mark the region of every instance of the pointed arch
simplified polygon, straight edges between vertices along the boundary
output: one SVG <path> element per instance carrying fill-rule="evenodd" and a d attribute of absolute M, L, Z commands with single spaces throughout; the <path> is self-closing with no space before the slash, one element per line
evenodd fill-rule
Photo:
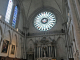
<path fill-rule="evenodd" d="M 31 38 L 28 42 L 27 46 L 28 50 L 32 49 L 33 51 L 34 47 L 34 42 Z"/>
<path fill-rule="evenodd" d="M 63 39 L 63 40 L 65 39 L 59 36 L 57 39 L 58 42 L 59 39 Z"/>
<path fill-rule="evenodd" d="M 34 39 L 31 39 L 27 42 L 33 41 L 31 42 L 36 43 L 32 40 Z"/>
<path fill-rule="evenodd" d="M 1 25 L 0 26 L 0 43 L 2 41 L 3 33 L 3 31 Z"/>
<path fill-rule="evenodd" d="M 48 6 L 46 6 L 46 8 L 45 6 L 43 10 L 43 7 L 40 7 L 33 12 L 28 18 L 29 21 L 25 21 L 28 22 L 30 22 L 26 25 L 29 27 L 30 26 L 29 23 L 30 25 L 31 20 L 33 20 L 36 15 L 43 11 L 49 11 L 55 14 L 57 20 L 57 16 L 60 16 L 63 21 L 63 18 L 60 12 L 56 9 L 52 7 Z M 33 22 L 34 21 L 32 21 L 32 22 Z"/>
<path fill-rule="evenodd" d="M 5 20 L 8 24 L 10 21 L 11 14 L 13 3 L 13 1 L 11 0 L 9 0 L 7 9 L 5 17 Z"/>
<path fill-rule="evenodd" d="M 72 36 L 74 40 L 74 29 L 72 24 Z"/>
<path fill-rule="evenodd" d="M 18 8 L 19 7 L 15 6 L 14 13 L 12 24 L 12 25 L 15 29 L 16 25 L 16 21 L 17 23 L 16 19 L 17 20 Z"/>
<path fill-rule="evenodd" d="M 58 57 L 57 60 L 60 60 L 62 57 L 64 60 L 68 57 L 66 57 L 67 52 L 66 51 L 65 42 L 64 38 L 60 37 L 59 36 L 56 42 L 56 44 L 57 56 Z"/>
<path fill-rule="evenodd" d="M 12 40 L 11 36 L 11 32 L 12 31 L 8 30 L 10 39 L 10 44 Z"/>
<path fill-rule="evenodd" d="M 17 37 L 16 33 L 15 35 L 16 42 L 16 46 L 18 46 Z"/>

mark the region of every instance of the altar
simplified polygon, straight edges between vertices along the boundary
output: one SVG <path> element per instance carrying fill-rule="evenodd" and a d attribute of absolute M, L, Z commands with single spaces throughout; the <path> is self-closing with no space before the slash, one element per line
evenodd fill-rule
<path fill-rule="evenodd" d="M 56 58 L 56 45 L 55 41 L 50 41 L 44 38 L 45 39 L 43 39 L 40 41 L 38 41 L 40 42 L 35 44 L 34 55 L 34 60 L 52 60 L 52 58 Z"/>
<path fill-rule="evenodd" d="M 56 58 L 56 43 L 54 39 L 53 41 L 47 40 L 45 37 L 39 41 L 34 43 L 34 47 L 35 45 L 34 49 L 30 48 L 31 49 L 27 52 L 27 56 L 28 58 L 26 59 L 30 60 L 53 60 L 53 58 Z M 31 54 L 31 52 L 32 52 L 32 53 Z M 31 58 L 32 56 L 32 59 Z"/>

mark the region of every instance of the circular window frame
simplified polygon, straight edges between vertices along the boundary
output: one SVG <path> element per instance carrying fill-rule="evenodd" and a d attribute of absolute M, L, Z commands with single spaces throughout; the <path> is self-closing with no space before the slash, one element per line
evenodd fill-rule
<path fill-rule="evenodd" d="M 40 31 L 47 31 L 53 28 L 56 23 L 57 19 L 56 21 L 56 17 L 54 13 L 50 11 L 43 11 L 41 12 L 36 15 L 35 14 L 34 20 L 35 22 L 36 17 L 40 14 L 45 12 L 50 13 L 51 13 L 52 16 L 53 14 L 55 22 L 53 23 L 52 27 L 47 27 L 50 28 L 45 30 L 43 27 L 43 30 L 41 30 L 36 27 L 34 21 L 33 23 L 35 28 Z M 47 19 L 51 21 L 50 18 L 47 18 Z M 44 18 L 46 17 L 43 17 L 40 21 Z M 51 19 L 53 19 L 52 17 Z M 48 17 L 49 17 L 49 16 L 48 15 Z M 45 22 L 45 24 L 46 24 L 46 23 Z"/>

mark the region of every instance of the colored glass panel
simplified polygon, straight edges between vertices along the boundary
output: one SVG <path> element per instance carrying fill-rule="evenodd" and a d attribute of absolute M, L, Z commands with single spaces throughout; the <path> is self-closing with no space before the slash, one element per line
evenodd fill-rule
<path fill-rule="evenodd" d="M 12 25 L 15 29 L 16 21 L 18 10 L 17 5 L 14 10 L 14 14 L 12 24 Z"/>
<path fill-rule="evenodd" d="M 56 22 L 56 18 L 54 14 L 50 12 L 45 11 L 47 12 L 42 12 L 37 15 L 34 19 L 34 24 L 35 28 L 41 31 L 45 31 L 49 30 L 54 26 Z"/>
<path fill-rule="evenodd" d="M 5 17 L 5 20 L 8 24 L 10 20 L 10 17 L 12 9 L 13 4 L 12 0 L 9 0 L 7 9 Z"/>

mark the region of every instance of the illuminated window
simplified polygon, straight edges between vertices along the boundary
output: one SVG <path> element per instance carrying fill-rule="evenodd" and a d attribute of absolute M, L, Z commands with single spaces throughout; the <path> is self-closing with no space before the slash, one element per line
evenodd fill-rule
<path fill-rule="evenodd" d="M 13 4 L 12 0 L 9 0 L 7 9 L 5 17 L 5 21 L 8 23 L 9 23 L 11 14 Z"/>
<path fill-rule="evenodd" d="M 49 30 L 54 26 L 56 22 L 56 18 L 54 14 L 50 12 L 44 11 L 46 12 L 42 12 L 37 15 L 34 20 L 34 24 L 35 28 L 36 28 L 41 31 L 45 31 Z"/>
<path fill-rule="evenodd" d="M 14 10 L 14 14 L 12 24 L 12 25 L 15 29 L 16 21 L 18 10 L 17 5 Z"/>

